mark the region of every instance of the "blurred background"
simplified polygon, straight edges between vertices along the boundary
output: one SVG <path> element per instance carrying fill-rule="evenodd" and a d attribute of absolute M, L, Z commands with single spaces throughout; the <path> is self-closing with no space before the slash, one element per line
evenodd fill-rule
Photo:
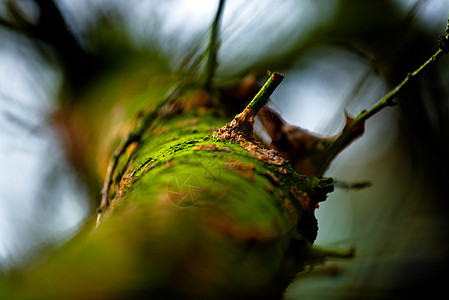
<path fill-rule="evenodd" d="M 66 27 L 54 27 L 44 7 L 51 1 L 35 0 L 0 0 L 0 271 L 19 265 L 45 245 L 64 242 L 76 233 L 89 216 L 93 206 L 89 189 L 78 176 L 62 147 L 61 135 L 52 124 L 52 115 L 63 105 L 61 90 L 69 88 L 75 91 L 120 57 L 146 51 L 155 53 L 171 72 L 184 67 L 186 57 L 207 48 L 208 30 L 219 1 L 183 0 L 154 1 L 150 0 L 77 0 L 54 0 Z M 317 210 L 319 229 L 316 244 L 335 249 L 357 248 L 356 258 L 345 261 L 333 260 L 308 272 L 300 273 L 286 294 L 286 299 L 377 299 L 410 297 L 424 292 L 430 295 L 442 291 L 447 281 L 449 199 L 446 189 L 449 179 L 449 58 L 445 57 L 400 94 L 400 105 L 386 109 L 368 121 L 365 135 L 337 157 L 325 175 L 346 182 L 371 181 L 372 187 L 361 190 L 336 190 Z M 449 11 L 449 0 L 380 0 L 376 1 L 324 0 L 286 0 L 282 1 L 228 0 L 221 25 L 218 77 L 224 80 L 252 73 L 263 83 L 267 69 L 279 71 L 287 76 L 273 96 L 270 105 L 289 123 L 325 135 L 335 134 L 344 126 L 344 110 L 353 115 L 373 104 L 438 49 L 438 36 L 444 33 Z M 39 31 L 27 35 L 22 32 L 30 24 L 39 25 Z M 106 51 L 104 40 L 117 46 Z M 63 40 L 65 29 L 74 39 Z"/>

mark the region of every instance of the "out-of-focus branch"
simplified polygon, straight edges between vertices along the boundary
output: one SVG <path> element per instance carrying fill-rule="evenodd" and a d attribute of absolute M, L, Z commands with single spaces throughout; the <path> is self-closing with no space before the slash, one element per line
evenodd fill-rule
<path fill-rule="evenodd" d="M 205 79 L 204 86 L 206 90 L 211 90 L 213 80 L 217 66 L 217 55 L 219 47 L 218 37 L 219 25 L 221 20 L 223 9 L 225 4 L 225 0 L 220 0 L 218 8 L 213 22 L 211 28 L 211 32 L 210 39 L 207 51 L 208 53 L 206 66 L 205 71 Z"/>
<path fill-rule="evenodd" d="M 331 162 L 340 151 L 355 139 L 362 135 L 363 132 L 355 129 L 364 127 L 365 121 L 385 108 L 393 106 L 397 104 L 395 100 L 397 95 L 410 83 L 411 79 L 416 77 L 435 63 L 445 54 L 449 53 L 449 19 L 445 35 L 440 37 L 439 44 L 439 48 L 430 58 L 414 71 L 408 74 L 401 82 L 370 108 L 359 113 L 356 118 L 352 119 L 345 127 L 337 139 L 330 143 L 325 155 L 326 159 L 321 168 L 321 174 L 325 171 Z M 360 132 L 360 134 L 354 135 L 354 132 Z"/>
<path fill-rule="evenodd" d="M 57 54 L 60 61 L 64 68 L 69 84 L 74 90 L 88 80 L 89 76 L 97 66 L 97 61 L 96 56 L 83 49 L 74 35 L 69 29 L 63 16 L 59 8 L 53 0 L 31 0 L 36 4 L 40 11 L 39 18 L 34 22 L 27 20 L 26 15 L 14 1 L 9 0 L 6 3 L 7 12 L 9 20 L 5 18 L 0 18 L 0 26 L 25 36 L 37 42 L 42 42 L 50 46 Z M 40 50 L 45 49 L 38 43 L 35 45 Z"/>
<path fill-rule="evenodd" d="M 0 18 L 0 25 L 1 27 L 5 27 L 7 29 L 13 30 L 17 30 L 19 29 L 10 22 L 3 18 Z"/>

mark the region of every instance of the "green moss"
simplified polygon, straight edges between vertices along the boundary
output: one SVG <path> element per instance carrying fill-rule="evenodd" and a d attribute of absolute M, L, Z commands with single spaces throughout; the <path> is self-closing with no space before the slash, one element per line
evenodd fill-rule
<path fill-rule="evenodd" d="M 301 226 L 307 226 L 313 216 L 306 216 L 300 202 L 290 193 L 293 187 L 315 198 L 315 202 L 322 201 L 329 189 L 329 181 L 325 179 L 309 178 L 297 174 L 288 163 L 281 167 L 287 171 L 284 175 L 279 172 L 279 166 L 269 164 L 257 159 L 238 144 L 217 138 L 210 134 L 212 128 L 217 126 L 221 120 L 214 117 L 201 119 L 202 123 L 196 123 L 183 127 L 175 124 L 187 124 L 198 116 L 191 114 L 179 117 L 159 121 L 152 128 L 166 128 L 162 134 L 154 135 L 154 129 L 149 131 L 135 156 L 134 161 L 127 176 L 131 184 L 122 187 L 122 192 L 114 201 L 119 207 L 121 202 L 134 205 L 148 206 L 151 201 L 155 207 L 161 201 L 165 201 L 168 205 L 177 206 L 176 199 L 170 199 L 174 181 L 191 175 L 197 195 L 191 196 L 194 203 L 183 205 L 199 210 L 206 209 L 211 207 L 232 219 L 234 223 L 247 228 L 248 233 L 255 227 L 253 234 L 258 235 L 277 235 L 291 234 L 300 240 L 308 237 L 313 241 L 317 228 L 301 228 Z M 241 171 L 226 167 L 228 162 L 247 164 L 253 166 L 248 172 L 252 174 L 249 179 Z M 290 199 L 299 220 L 306 219 L 306 224 L 301 221 L 297 224 L 285 204 L 285 198 Z M 272 185 L 272 181 L 266 173 L 268 169 L 280 180 L 278 186 L 273 186 L 273 192 L 267 191 L 263 186 Z M 193 150 L 201 145 L 213 145 L 218 149 L 223 148 L 229 151 L 206 150 Z M 196 126 L 195 132 L 189 132 L 191 126 Z M 174 140 L 167 137 L 183 136 Z M 189 191 L 180 191 L 181 197 Z"/>

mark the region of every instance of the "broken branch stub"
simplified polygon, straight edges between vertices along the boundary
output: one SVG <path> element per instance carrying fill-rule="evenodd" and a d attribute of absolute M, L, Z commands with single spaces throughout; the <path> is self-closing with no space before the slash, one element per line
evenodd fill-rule
<path fill-rule="evenodd" d="M 278 154 L 276 150 L 271 150 L 265 149 L 261 143 L 256 140 L 254 133 L 254 119 L 256 115 L 267 102 L 270 96 L 283 79 L 284 75 L 274 72 L 253 99 L 248 105 L 243 112 L 235 116 L 231 122 L 220 128 L 216 135 L 219 138 L 239 143 L 244 148 L 250 152 L 254 156 L 258 159 L 270 164 L 282 165 L 288 162 Z"/>

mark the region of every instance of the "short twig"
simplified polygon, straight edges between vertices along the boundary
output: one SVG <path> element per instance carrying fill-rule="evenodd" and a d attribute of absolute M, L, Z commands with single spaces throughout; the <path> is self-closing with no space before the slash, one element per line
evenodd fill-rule
<path fill-rule="evenodd" d="M 264 85 L 259 91 L 248 105 L 247 108 L 251 108 L 254 112 L 257 116 L 257 114 L 260 110 L 267 102 L 269 98 L 274 91 L 284 78 L 284 75 L 276 72 L 271 73 L 269 71 L 270 77 Z"/>

